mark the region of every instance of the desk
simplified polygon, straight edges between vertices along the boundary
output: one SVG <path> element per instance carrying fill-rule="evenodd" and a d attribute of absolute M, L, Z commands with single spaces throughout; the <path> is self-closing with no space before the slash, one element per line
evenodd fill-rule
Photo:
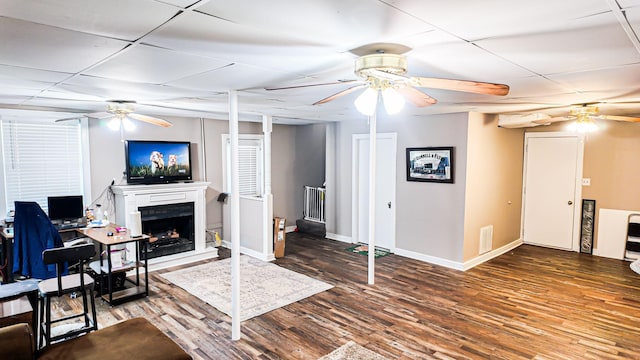
<path fill-rule="evenodd" d="M 108 290 L 105 294 L 103 287 L 101 292 L 103 300 L 107 301 L 110 305 L 114 305 L 136 297 L 148 296 L 148 263 L 146 255 L 144 259 L 144 263 L 140 261 L 140 255 L 142 251 L 146 254 L 147 250 L 149 235 L 144 235 L 137 237 L 131 237 L 129 231 L 117 233 L 116 229 L 118 225 L 112 224 L 106 227 L 77 229 L 76 231 L 93 240 L 100 244 L 100 272 L 107 275 L 107 284 Z M 121 245 L 135 241 L 135 260 L 124 262 L 121 266 L 115 267 L 111 257 L 112 247 L 116 245 Z M 112 273 L 117 272 L 125 272 L 135 269 L 136 275 L 135 281 L 131 282 L 136 286 L 117 291 L 113 291 Z M 144 284 L 141 285 L 140 267 L 144 267 Z M 111 237 L 106 234 L 110 232 L 114 234 Z M 101 282 L 101 288 L 105 283 Z"/>
<path fill-rule="evenodd" d="M 13 241 L 14 235 L 12 231 L 9 234 L 8 229 L 3 227 L 0 232 L 0 238 L 2 249 L 2 257 L 0 260 L 0 271 L 2 275 L 2 284 L 10 283 L 14 281 L 13 274 Z"/>
<path fill-rule="evenodd" d="M 0 259 L 0 272 L 2 276 L 2 284 L 14 283 L 13 262 L 13 242 L 14 238 L 13 227 L 9 233 L 8 228 L 3 227 L 0 232 L 0 236 L 2 256 Z M 75 237 L 76 231 L 79 229 L 73 228 L 69 228 L 65 229 L 58 229 L 58 231 L 64 241 Z"/>

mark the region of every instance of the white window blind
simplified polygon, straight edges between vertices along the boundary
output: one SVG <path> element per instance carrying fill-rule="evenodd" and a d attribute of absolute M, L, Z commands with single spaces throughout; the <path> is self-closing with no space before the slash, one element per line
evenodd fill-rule
<path fill-rule="evenodd" d="M 239 146 L 238 152 L 239 160 L 239 195 L 260 195 L 258 185 L 257 187 L 258 181 L 257 176 L 258 172 L 257 170 L 258 162 L 257 164 L 258 148 L 255 146 Z"/>
<path fill-rule="evenodd" d="M 14 210 L 14 201 L 36 201 L 47 212 L 47 196 L 83 195 L 83 169 L 81 139 L 81 129 L 79 124 L 49 124 L 2 121 L 2 140 L 6 210 Z"/>
<path fill-rule="evenodd" d="M 263 173 L 262 139 L 244 139 L 240 138 L 238 147 L 239 177 L 239 195 L 252 196 L 258 196 L 262 195 Z M 226 154 L 227 162 L 226 160 L 227 167 L 226 171 L 227 175 L 227 183 L 230 189 L 231 184 L 231 180 L 230 176 L 231 170 L 230 166 L 231 162 L 231 154 L 230 143 L 227 138 Z"/>

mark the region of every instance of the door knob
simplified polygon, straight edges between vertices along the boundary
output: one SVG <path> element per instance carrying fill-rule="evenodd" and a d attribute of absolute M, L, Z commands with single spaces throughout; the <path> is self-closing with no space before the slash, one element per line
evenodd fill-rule
<path fill-rule="evenodd" d="M 391 202 L 387 202 L 389 203 L 387 204 L 389 209 L 391 208 Z"/>
<path fill-rule="evenodd" d="M 568 201 L 568 205 L 572 205 L 574 203 L 572 201 Z"/>

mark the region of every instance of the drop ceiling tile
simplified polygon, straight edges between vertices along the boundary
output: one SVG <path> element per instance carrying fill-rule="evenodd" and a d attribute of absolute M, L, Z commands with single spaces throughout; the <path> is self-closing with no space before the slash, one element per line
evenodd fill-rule
<path fill-rule="evenodd" d="M 142 45 L 132 47 L 103 63 L 89 70 L 84 74 L 100 77 L 138 82 L 142 82 L 159 84 L 204 72 L 227 65 L 228 62 L 180 52 Z"/>
<path fill-rule="evenodd" d="M 549 75 L 548 78 L 561 84 L 567 88 L 582 92 L 595 91 L 609 91 L 619 89 L 637 88 L 640 83 L 640 63 L 617 67 L 599 69 L 581 72 Z"/>
<path fill-rule="evenodd" d="M 495 0 L 473 1 L 449 1 L 425 0 L 421 1 L 403 0 L 382 0 L 388 3 L 460 38 L 472 41 L 489 38 L 528 34 L 538 34 L 546 32 L 562 30 L 569 21 L 605 12 L 610 10 L 605 1 L 599 0 L 571 0 L 557 1 L 552 4 L 529 1 Z"/>
<path fill-rule="evenodd" d="M 622 9 L 626 9 L 634 7 L 640 7 L 640 0 L 617 0 L 618 3 Z"/>
<path fill-rule="evenodd" d="M 477 45 L 529 70 L 541 74 L 549 74 L 571 72 L 640 62 L 640 55 L 633 46 L 615 18 L 611 13 L 604 13 L 599 15 L 577 20 L 575 25 L 569 27 L 564 31 L 558 31 L 542 34 L 495 38 L 477 41 Z"/>
<path fill-rule="evenodd" d="M 99 78 L 88 76 L 78 76 L 63 84 L 58 85 L 56 89 L 60 91 L 78 94 L 93 95 L 95 100 L 99 100 L 106 101 L 116 99 L 139 101 L 165 100 L 169 99 L 186 97 L 209 96 L 217 93 L 209 91 L 201 91 L 179 88 L 172 86 L 154 84 L 131 82 L 119 80 Z"/>
<path fill-rule="evenodd" d="M 0 17 L 0 64 L 53 71 L 75 73 L 101 60 L 123 48 L 127 44 L 121 41 L 89 35 L 48 26 L 35 24 L 7 18 Z"/>
<path fill-rule="evenodd" d="M 290 39 L 290 45 L 301 45 L 313 38 L 318 45 L 340 47 L 346 50 L 374 42 L 387 42 L 409 35 L 433 29 L 433 27 L 417 19 L 413 16 L 378 1 L 345 0 L 339 1 L 313 0 L 300 1 L 296 0 L 280 0 L 270 1 L 237 0 L 233 1 L 210 1 L 197 8 L 200 11 L 218 17 L 251 29 L 255 32 L 253 39 L 265 39 L 264 33 L 279 34 L 282 38 Z"/>
<path fill-rule="evenodd" d="M 133 41 L 144 35 L 172 17 L 179 11 L 176 7 L 151 0 L 112 0 L 108 1 L 94 0 L 0 0 L 0 15 L 45 25 L 108 37 Z"/>
<path fill-rule="evenodd" d="M 636 34 L 640 34 L 640 6 L 626 10 L 625 15 L 631 26 Z"/>
<path fill-rule="evenodd" d="M 409 69 L 409 75 L 414 76 L 440 77 L 491 82 L 505 82 L 512 78 L 529 76 L 531 73 L 501 58 L 474 45 L 456 38 L 439 30 L 423 34 L 421 37 L 431 39 L 425 41 L 429 44 L 418 47 L 407 54 Z"/>
<path fill-rule="evenodd" d="M 0 65 L 0 77 L 24 80 L 40 81 L 53 83 L 61 81 L 71 76 L 73 74 L 60 72 L 50 71 L 14 66 Z"/>
<path fill-rule="evenodd" d="M 201 0 L 163 0 L 164 3 L 171 4 L 178 7 L 183 8 L 189 7 L 191 5 L 200 1 Z"/>

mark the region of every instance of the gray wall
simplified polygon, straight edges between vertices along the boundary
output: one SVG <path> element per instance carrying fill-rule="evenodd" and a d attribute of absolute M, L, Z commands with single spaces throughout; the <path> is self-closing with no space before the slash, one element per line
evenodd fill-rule
<path fill-rule="evenodd" d="M 222 223 L 222 206 L 217 201 L 217 197 L 222 190 L 222 134 L 228 134 L 228 120 L 204 119 L 204 142 L 203 144 L 200 118 L 167 118 L 174 125 L 170 128 L 162 128 L 138 122 L 136 131 L 125 134 L 125 139 L 147 140 L 188 141 L 192 143 L 192 162 L 194 181 L 207 181 L 211 182 L 207 191 L 207 228 L 220 227 Z M 324 137 L 321 141 L 314 136 L 319 130 L 302 126 L 273 125 L 272 138 L 272 176 L 274 204 L 274 215 L 286 217 L 289 225 L 295 224 L 295 218 L 301 217 L 301 189 L 307 179 L 307 175 L 299 176 L 300 172 L 296 171 L 296 157 L 307 158 L 314 152 L 324 155 Z M 90 171 L 91 175 L 92 199 L 95 200 L 111 182 L 114 177 L 117 184 L 125 184 L 126 180 L 123 176 L 125 165 L 124 145 L 120 139 L 120 134 L 107 128 L 105 121 L 89 121 Z M 239 122 L 239 132 L 245 134 L 262 134 L 262 124 L 253 122 Z M 296 139 L 298 128 L 308 142 L 308 149 L 298 149 Z M 114 205 L 108 206 L 105 196 L 102 203 L 112 211 Z M 204 174 L 203 163 L 206 158 L 206 175 Z"/>
<path fill-rule="evenodd" d="M 401 116 L 379 117 L 377 123 L 378 132 L 397 133 L 398 147 L 397 151 L 396 224 L 396 248 L 454 261 L 462 261 L 464 240 L 464 219 L 468 114 L 458 114 L 438 115 L 410 118 L 406 119 Z M 336 123 L 335 155 L 336 167 L 335 174 L 336 182 L 335 195 L 336 223 L 327 226 L 340 236 L 351 236 L 352 166 L 352 134 L 368 134 L 369 128 L 366 118 Z M 428 147 L 431 146 L 455 146 L 454 184 L 406 182 L 406 147 Z"/>

